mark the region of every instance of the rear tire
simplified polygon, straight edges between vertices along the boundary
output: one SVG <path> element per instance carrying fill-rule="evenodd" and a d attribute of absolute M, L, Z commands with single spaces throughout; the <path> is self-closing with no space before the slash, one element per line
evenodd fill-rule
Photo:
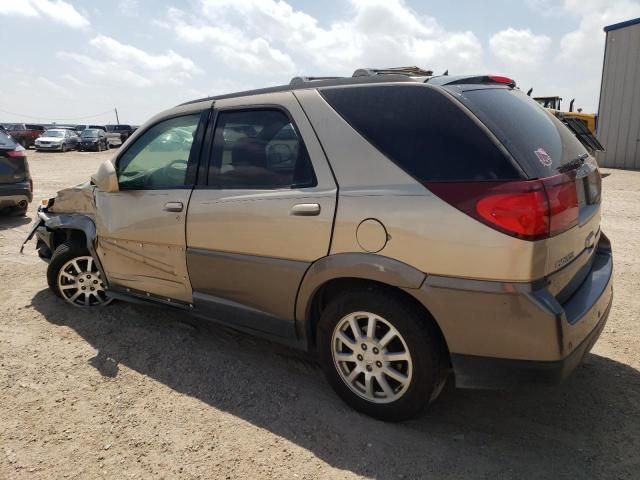
<path fill-rule="evenodd" d="M 354 409 L 380 420 L 393 421 L 405 420 L 415 416 L 437 397 L 444 383 L 444 351 L 431 319 L 402 299 L 388 291 L 372 288 L 371 289 L 345 292 L 332 299 L 322 313 L 318 325 L 317 345 L 321 364 L 328 381 L 339 396 Z M 357 339 L 355 329 L 361 330 Z M 368 330 L 373 326 L 373 333 Z"/>
<path fill-rule="evenodd" d="M 24 207 L 17 206 L 11 207 L 9 209 L 9 215 L 13 217 L 15 217 L 26 216 L 28 209 L 28 205 Z"/>
<path fill-rule="evenodd" d="M 100 272 L 95 261 L 85 246 L 75 242 L 65 242 L 56 248 L 47 269 L 47 279 L 49 287 L 55 294 L 70 304 L 79 307 L 105 306 L 112 301 L 106 294 Z"/>

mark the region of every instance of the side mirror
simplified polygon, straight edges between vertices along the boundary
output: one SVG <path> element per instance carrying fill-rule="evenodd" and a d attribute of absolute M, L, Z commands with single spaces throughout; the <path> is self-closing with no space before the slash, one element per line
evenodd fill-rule
<path fill-rule="evenodd" d="M 105 160 L 100 166 L 98 170 L 91 178 L 92 183 L 96 185 L 99 190 L 106 193 L 114 193 L 119 191 L 117 175 L 114 164 L 109 160 Z"/>

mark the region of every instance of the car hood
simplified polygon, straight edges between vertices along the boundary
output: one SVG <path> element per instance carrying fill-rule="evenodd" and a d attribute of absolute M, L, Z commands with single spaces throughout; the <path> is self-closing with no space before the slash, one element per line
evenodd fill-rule
<path fill-rule="evenodd" d="M 74 213 L 83 214 L 95 219 L 96 208 L 94 192 L 96 187 L 89 182 L 61 190 L 57 194 L 53 201 L 53 205 L 49 207 L 49 211 L 55 213 Z"/>

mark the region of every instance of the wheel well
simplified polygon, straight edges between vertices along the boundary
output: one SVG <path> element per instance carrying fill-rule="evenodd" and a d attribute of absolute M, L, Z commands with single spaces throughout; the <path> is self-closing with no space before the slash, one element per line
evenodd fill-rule
<path fill-rule="evenodd" d="M 401 299 L 411 305 L 416 311 L 420 312 L 425 321 L 430 323 L 443 349 L 443 353 L 449 358 L 449 352 L 446 340 L 437 322 L 433 316 L 425 306 L 410 294 L 400 288 L 381 282 L 372 280 L 356 278 L 340 278 L 326 281 L 315 293 L 308 314 L 309 321 L 307 334 L 311 348 L 316 346 L 316 342 L 317 326 L 322 312 L 331 300 L 338 294 L 347 291 L 376 289 L 384 291 Z"/>
<path fill-rule="evenodd" d="M 76 243 L 86 248 L 87 243 L 87 239 L 85 233 L 81 230 L 65 228 L 66 229 L 57 229 L 52 231 L 52 240 L 51 251 L 53 252 L 59 246 L 63 243 L 68 242 Z"/>

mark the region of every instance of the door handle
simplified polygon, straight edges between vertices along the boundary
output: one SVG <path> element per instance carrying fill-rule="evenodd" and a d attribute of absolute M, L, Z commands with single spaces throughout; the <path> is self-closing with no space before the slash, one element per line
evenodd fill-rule
<path fill-rule="evenodd" d="M 302 204 L 297 204 L 292 207 L 290 211 L 291 215 L 302 216 L 316 216 L 320 214 L 321 208 L 319 204 L 315 203 L 300 203 Z"/>
<path fill-rule="evenodd" d="M 164 206 L 164 211 L 171 212 L 181 212 L 183 209 L 183 203 L 181 202 L 167 202 Z"/>

